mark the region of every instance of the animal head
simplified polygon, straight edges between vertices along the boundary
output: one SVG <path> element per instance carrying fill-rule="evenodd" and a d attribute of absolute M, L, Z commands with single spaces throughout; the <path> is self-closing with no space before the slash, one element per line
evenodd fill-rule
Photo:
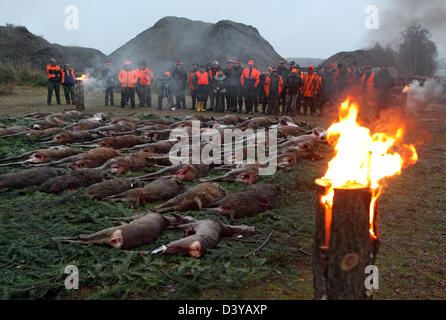
<path fill-rule="evenodd" d="M 237 175 L 235 181 L 248 184 L 250 185 L 253 184 L 258 181 L 259 177 L 258 174 L 258 170 L 253 170 L 245 170 Z"/>
<path fill-rule="evenodd" d="M 130 187 L 133 188 L 139 188 L 144 186 L 144 182 L 140 180 L 136 179 L 130 179 Z"/>
<path fill-rule="evenodd" d="M 57 135 L 56 135 L 54 139 L 56 143 L 61 144 L 66 143 L 71 141 L 70 135 L 67 133 L 62 133 Z"/>

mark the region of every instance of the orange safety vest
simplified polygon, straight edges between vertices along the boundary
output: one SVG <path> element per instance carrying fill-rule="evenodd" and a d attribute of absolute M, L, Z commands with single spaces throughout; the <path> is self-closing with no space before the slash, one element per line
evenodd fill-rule
<path fill-rule="evenodd" d="M 149 68 L 144 68 L 146 69 L 137 69 L 138 73 L 138 77 L 140 80 L 140 85 L 146 85 L 144 86 L 151 85 L 151 82 L 154 77 L 153 73 L 152 72 Z"/>
<path fill-rule="evenodd" d="M 197 79 L 197 85 L 209 85 L 209 77 L 210 79 L 208 72 L 201 73 L 199 70 L 197 73 L 196 71 Z"/>
<path fill-rule="evenodd" d="M 266 96 L 269 97 L 269 92 L 271 80 L 271 78 L 272 77 L 268 76 L 265 81 L 264 89 L 265 89 Z M 278 91 L 279 97 L 283 89 L 283 80 L 281 76 L 279 74 L 279 82 Z"/>
<path fill-rule="evenodd" d="M 245 82 L 245 79 L 248 79 L 255 80 L 255 82 L 254 86 L 257 87 L 259 83 L 259 79 L 260 73 L 258 69 L 252 68 L 251 75 L 251 76 L 249 75 L 250 71 L 250 68 L 245 68 L 242 72 L 240 80 L 241 85 L 244 86 Z"/>
<path fill-rule="evenodd" d="M 65 75 L 66 71 L 64 70 L 62 70 L 61 75 L 61 84 L 64 84 L 65 80 Z M 71 73 L 75 83 L 76 81 L 76 79 L 75 74 L 73 69 L 69 69 L 68 73 L 69 72 Z"/>
<path fill-rule="evenodd" d="M 189 87 L 191 90 L 195 90 L 195 88 L 193 84 L 193 78 L 196 72 L 192 71 L 189 74 L 188 82 L 189 86 Z"/>
<path fill-rule="evenodd" d="M 374 86 L 374 82 L 375 74 L 373 73 L 371 73 L 367 81 L 366 86 L 367 93 L 371 94 L 373 93 L 375 88 Z M 367 74 L 363 74 L 362 78 L 361 79 L 361 89 L 363 88 L 366 75 Z"/>
<path fill-rule="evenodd" d="M 121 84 L 121 87 L 130 87 L 134 88 L 136 83 L 138 79 L 138 71 L 136 70 L 127 71 L 123 69 L 122 69 L 119 74 L 118 78 Z"/>
<path fill-rule="evenodd" d="M 308 73 L 304 75 L 303 80 L 302 93 L 304 97 L 315 97 L 318 90 L 319 90 L 320 84 L 320 77 L 313 72 L 310 76 Z"/>
<path fill-rule="evenodd" d="M 56 64 L 53 68 L 49 63 L 46 68 L 48 79 L 55 78 L 55 77 L 59 77 L 61 76 L 55 73 L 50 73 L 50 70 L 59 71 L 61 70 L 59 66 L 57 65 Z"/>

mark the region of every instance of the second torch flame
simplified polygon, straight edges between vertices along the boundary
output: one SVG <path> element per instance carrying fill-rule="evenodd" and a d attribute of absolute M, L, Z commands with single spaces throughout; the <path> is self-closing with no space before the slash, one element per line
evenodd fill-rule
<path fill-rule="evenodd" d="M 370 217 L 370 236 L 375 237 L 373 226 L 375 204 L 381 193 L 380 182 L 383 178 L 389 177 L 400 173 L 403 166 L 413 164 L 419 159 L 415 147 L 410 144 L 405 144 L 401 142 L 404 132 L 404 126 L 399 126 L 394 133 L 371 133 L 369 128 L 357 124 L 358 106 L 347 99 L 341 105 L 339 111 L 339 121 L 331 125 L 327 131 L 328 142 L 335 148 L 335 156 L 328 164 L 328 170 L 322 178 L 328 185 L 326 194 L 321 197 L 320 201 L 325 207 L 325 245 L 329 246 L 330 233 L 334 192 L 334 188 L 362 188 L 366 187 L 372 189 L 372 198 L 369 211 Z"/>

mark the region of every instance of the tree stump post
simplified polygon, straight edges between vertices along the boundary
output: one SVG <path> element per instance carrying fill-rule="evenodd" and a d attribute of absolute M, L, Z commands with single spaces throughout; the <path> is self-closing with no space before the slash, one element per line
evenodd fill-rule
<path fill-rule="evenodd" d="M 83 80 L 77 80 L 76 83 L 75 91 L 76 95 L 76 109 L 80 111 L 84 111 L 85 109 L 84 89 L 84 85 Z"/>
<path fill-rule="evenodd" d="M 314 295 L 315 299 L 332 299 L 343 300 L 372 299 L 371 292 L 366 290 L 365 283 L 366 274 L 364 273 L 365 267 L 374 263 L 379 246 L 378 211 L 378 201 L 374 202 L 374 213 L 373 226 L 374 236 L 370 232 L 370 207 L 375 190 L 364 187 L 357 188 L 335 189 L 331 213 L 327 214 L 325 206 L 319 201 L 317 205 L 313 249 L 313 273 Z M 318 191 L 318 199 L 325 194 L 329 185 L 318 179 L 316 183 Z M 331 223 L 326 225 L 326 216 Z M 327 225 L 329 229 L 328 237 L 326 237 Z"/>

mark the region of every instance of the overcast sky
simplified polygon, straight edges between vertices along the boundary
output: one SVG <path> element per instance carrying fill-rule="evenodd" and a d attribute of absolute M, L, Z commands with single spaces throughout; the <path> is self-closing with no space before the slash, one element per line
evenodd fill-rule
<path fill-rule="evenodd" d="M 37 1 L 21 0 L 0 0 L 0 24 L 9 23 L 26 26 L 33 34 L 41 35 L 50 42 L 66 45 L 73 45 L 97 48 L 107 55 L 166 16 L 177 16 L 214 23 L 220 20 L 227 19 L 251 25 L 257 28 L 262 36 L 284 57 L 302 57 L 325 58 L 340 51 L 356 50 L 367 45 L 367 31 L 364 25 L 366 17 L 365 8 L 369 5 L 377 4 L 379 9 L 385 9 L 378 4 L 385 0 L 313 0 L 309 1 L 295 0 L 157 0 L 41 0 Z M 65 28 L 66 13 L 65 8 L 70 5 L 75 5 L 79 10 L 79 30 Z M 400 30 L 390 30 L 390 32 L 400 32 Z"/>

